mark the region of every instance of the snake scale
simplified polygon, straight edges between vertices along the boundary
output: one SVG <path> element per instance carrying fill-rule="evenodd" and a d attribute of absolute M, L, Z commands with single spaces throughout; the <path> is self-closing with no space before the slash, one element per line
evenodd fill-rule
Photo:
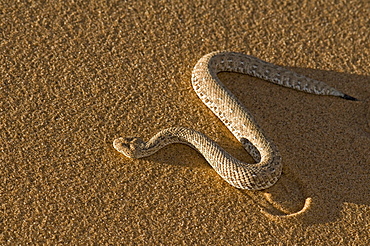
<path fill-rule="evenodd" d="M 113 145 L 115 149 L 130 158 L 142 158 L 153 154 L 168 144 L 177 143 L 187 144 L 201 153 L 207 161 L 222 178 L 236 188 L 252 190 L 259 190 L 267 188 L 275 184 L 281 175 L 282 169 L 281 157 L 275 145 L 267 138 L 249 112 L 239 101 L 222 83 L 217 76 L 218 72 L 227 71 L 245 74 L 287 87 L 313 94 L 337 96 L 349 100 L 358 100 L 339 91 L 323 82 L 308 78 L 284 68 L 245 54 L 233 52 L 213 52 L 202 57 L 195 66 L 192 73 L 192 84 L 196 93 L 205 105 L 220 119 L 257 163 L 245 163 L 235 158 L 207 136 L 197 131 L 181 127 L 173 127 L 162 130 L 146 142 L 137 137 L 118 138 L 114 140 Z"/>

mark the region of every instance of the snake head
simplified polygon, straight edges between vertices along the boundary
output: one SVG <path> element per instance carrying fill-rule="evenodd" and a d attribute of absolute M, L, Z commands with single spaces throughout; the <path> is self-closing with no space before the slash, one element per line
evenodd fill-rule
<path fill-rule="evenodd" d="M 143 140 L 141 138 L 135 137 L 127 137 L 123 138 L 119 138 L 114 140 L 113 143 L 113 147 L 118 151 L 126 156 L 130 158 L 140 158 L 140 153 L 145 144 Z"/>

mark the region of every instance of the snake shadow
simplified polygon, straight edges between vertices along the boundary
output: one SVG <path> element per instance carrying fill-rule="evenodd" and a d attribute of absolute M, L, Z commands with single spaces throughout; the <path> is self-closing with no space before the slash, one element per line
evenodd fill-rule
<path fill-rule="evenodd" d="M 265 197 L 268 202 L 259 202 L 267 213 L 276 218 L 296 218 L 309 224 L 325 223 L 339 219 L 343 214 L 356 213 L 362 205 L 370 206 L 370 89 L 369 85 L 370 77 L 366 76 L 319 70 L 300 68 L 288 68 L 294 71 L 315 79 L 321 80 L 334 87 L 359 99 L 355 102 L 334 97 L 314 95 L 300 92 L 245 75 L 230 73 L 225 73 L 218 75 L 223 82 L 251 112 L 268 137 L 272 139 L 280 150 L 283 160 L 283 174 L 279 182 L 274 186 L 264 191 Z M 246 193 L 253 198 L 255 194 Z"/>

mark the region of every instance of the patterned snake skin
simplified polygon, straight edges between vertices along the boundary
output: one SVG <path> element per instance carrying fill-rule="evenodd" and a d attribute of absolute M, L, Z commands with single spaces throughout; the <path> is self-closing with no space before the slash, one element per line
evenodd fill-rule
<path fill-rule="evenodd" d="M 212 140 L 200 132 L 181 127 L 175 127 L 162 130 L 146 142 L 137 137 L 129 138 L 119 138 L 113 141 L 113 145 L 116 150 L 131 158 L 142 158 L 153 154 L 168 144 L 177 143 L 187 144 L 201 153 L 208 162 L 223 179 L 236 188 L 252 190 L 259 190 L 267 188 L 275 184 L 281 175 L 282 169 L 281 157 L 277 149 L 271 141 L 266 137 L 249 112 L 229 90 L 222 84 L 217 75 L 220 71 L 227 71 L 245 74 L 263 79 L 276 84 L 313 94 L 337 96 L 349 100 L 358 100 L 337 90 L 323 82 L 308 78 L 284 68 L 245 54 L 232 52 L 213 52 L 202 57 L 196 64 L 192 73 L 192 84 L 196 93 L 205 105 L 220 119 L 254 159 L 256 163 L 251 164 L 240 161 L 232 156 Z"/>

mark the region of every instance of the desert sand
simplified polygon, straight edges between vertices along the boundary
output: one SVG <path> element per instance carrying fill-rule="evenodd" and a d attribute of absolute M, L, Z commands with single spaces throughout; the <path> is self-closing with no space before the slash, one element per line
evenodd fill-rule
<path fill-rule="evenodd" d="M 370 3 L 364 0 L 332 3 L 325 1 L 219 1 L 185 1 L 73 1 L 49 3 L 42 1 L 12 1 L 0 4 L 0 197 L 0 245 L 50 244 L 93 245 L 366 245 L 370 242 L 370 72 L 369 29 Z M 323 81 L 360 100 L 351 101 L 329 96 L 319 96 L 295 91 L 248 76 L 234 73 L 223 73 L 218 76 L 250 111 L 266 134 L 278 147 L 283 159 L 283 175 L 276 185 L 263 191 L 238 190 L 225 182 L 196 151 L 185 145 L 174 144 L 147 158 L 137 160 L 124 157 L 112 147 L 114 138 L 125 136 L 139 136 L 147 140 L 161 129 L 174 126 L 188 127 L 205 133 L 233 155 L 245 161 L 253 160 L 226 128 L 197 97 L 190 83 L 192 68 L 200 57 L 215 50 L 228 50 L 242 52 L 285 67 L 309 77 Z"/>

